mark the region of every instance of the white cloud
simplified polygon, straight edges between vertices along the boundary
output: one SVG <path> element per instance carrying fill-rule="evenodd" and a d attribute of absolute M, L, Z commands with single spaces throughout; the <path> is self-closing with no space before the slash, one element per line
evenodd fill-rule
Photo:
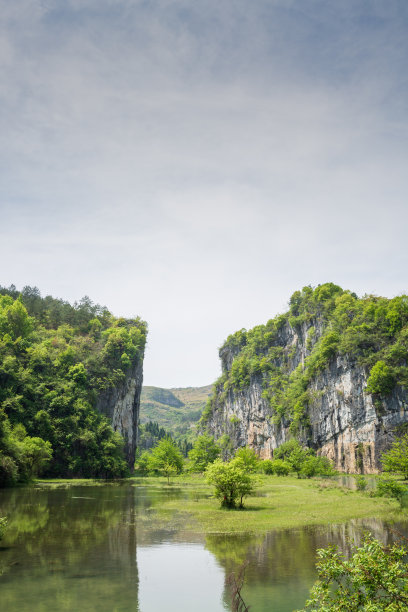
<path fill-rule="evenodd" d="M 3 17 L 0 54 L 1 117 L 0 254 L 3 265 L 0 284 L 37 284 L 43 292 L 74 300 L 86 293 L 118 314 L 140 314 L 150 322 L 151 333 L 146 363 L 146 383 L 173 386 L 208 383 L 218 374 L 217 345 L 233 330 L 260 323 L 284 308 L 291 293 L 301 285 L 332 280 L 357 291 L 392 294 L 404 291 L 407 254 L 404 230 L 407 222 L 406 194 L 407 91 L 405 73 L 407 54 L 407 4 L 395 1 L 386 3 L 275 1 L 217 3 L 168 1 L 153 3 L 104 1 L 27 3 L 0 3 Z"/>

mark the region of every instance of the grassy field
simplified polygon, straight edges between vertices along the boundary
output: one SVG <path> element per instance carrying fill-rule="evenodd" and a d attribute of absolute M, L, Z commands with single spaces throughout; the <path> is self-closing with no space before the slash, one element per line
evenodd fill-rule
<path fill-rule="evenodd" d="M 203 533 L 234 533 L 245 532 L 260 533 L 275 529 L 344 522 L 351 519 L 366 518 L 381 518 L 390 521 L 408 519 L 408 513 L 400 511 L 398 502 L 385 498 L 374 498 L 365 493 L 350 490 L 339 485 L 333 480 L 300 480 L 293 476 L 287 477 L 265 476 L 259 483 L 255 495 L 247 498 L 243 509 L 230 510 L 221 508 L 220 503 L 212 494 L 212 487 L 206 484 L 205 479 L 199 476 L 173 478 L 170 488 L 180 488 L 188 493 L 187 499 L 178 499 L 160 500 L 160 507 L 155 510 L 165 518 L 176 512 L 182 512 L 189 527 L 193 522 Z M 167 487 L 166 480 L 158 478 L 135 479 L 135 484 L 148 484 L 152 486 Z"/>

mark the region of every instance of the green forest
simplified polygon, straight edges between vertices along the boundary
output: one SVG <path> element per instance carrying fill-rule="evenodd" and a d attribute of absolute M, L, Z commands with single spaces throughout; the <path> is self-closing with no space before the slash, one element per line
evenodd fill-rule
<path fill-rule="evenodd" d="M 8 288 L 0 287 L 0 486 L 26 481 L 39 473 L 49 477 L 114 477 L 126 475 L 128 469 L 123 452 L 123 439 L 112 428 L 108 419 L 95 409 L 98 396 L 124 379 L 129 369 L 143 359 L 147 330 L 146 323 L 139 318 L 132 319 L 116 318 L 106 308 L 94 303 L 87 297 L 72 305 L 65 301 L 48 296 L 43 298 L 37 288 L 26 287 L 20 292 L 12 285 Z"/>
<path fill-rule="evenodd" d="M 364 368 L 368 375 L 366 392 L 373 394 L 374 400 L 378 403 L 398 385 L 404 387 L 408 386 L 408 296 L 404 295 L 390 299 L 370 295 L 361 297 L 332 283 L 327 283 L 314 288 L 307 286 L 291 295 L 287 312 L 249 330 L 243 329 L 229 336 L 220 351 L 229 350 L 234 356 L 231 368 L 223 373 L 215 384 L 216 391 L 208 401 L 200 423 L 205 425 L 217 401 L 223 401 L 229 391 L 239 391 L 249 386 L 253 377 L 261 377 L 264 390 L 263 397 L 269 401 L 271 418 L 277 425 L 283 418 L 295 436 L 301 426 L 307 426 L 307 407 L 311 398 L 309 384 L 316 375 L 327 367 L 331 359 L 336 355 L 345 356 Z M 289 323 L 301 338 L 306 331 L 305 339 L 308 355 L 303 364 L 293 367 L 294 347 L 285 347 L 281 338 L 282 332 Z"/>

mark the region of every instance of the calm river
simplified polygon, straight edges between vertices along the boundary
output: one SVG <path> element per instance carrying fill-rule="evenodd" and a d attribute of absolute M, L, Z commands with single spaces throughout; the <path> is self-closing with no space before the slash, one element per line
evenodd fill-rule
<path fill-rule="evenodd" d="M 0 516 L 9 516 L 9 527 L 0 545 L 0 608 L 2 612 L 96 611 L 101 612 L 217 612 L 230 609 L 229 592 L 225 585 L 227 576 L 244 562 L 248 562 L 243 597 L 253 612 L 290 612 L 303 606 L 316 575 L 314 567 L 316 549 L 334 542 L 345 550 L 348 540 L 359 542 L 363 531 L 367 529 L 384 542 L 392 541 L 392 529 L 378 520 L 356 521 L 341 525 L 269 532 L 265 535 L 203 535 L 185 527 L 182 514 L 163 519 L 157 511 L 165 495 L 179 498 L 181 510 L 184 496 L 188 494 L 175 486 L 166 490 L 129 483 L 53 488 L 25 488 L 0 491 Z"/>

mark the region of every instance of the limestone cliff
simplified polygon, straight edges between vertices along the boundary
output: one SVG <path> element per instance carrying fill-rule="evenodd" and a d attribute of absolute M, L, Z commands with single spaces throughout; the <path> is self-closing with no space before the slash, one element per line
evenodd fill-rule
<path fill-rule="evenodd" d="M 203 416 L 202 422 L 218 438 L 224 434 L 230 436 L 234 448 L 247 445 L 253 448 L 261 458 L 272 458 L 274 449 L 291 437 L 295 437 L 321 454 L 328 456 L 340 471 L 374 473 L 378 471 L 380 455 L 390 444 L 399 428 L 408 422 L 408 395 L 405 387 L 396 376 L 405 377 L 407 347 L 401 343 L 400 335 L 391 338 L 389 331 L 386 341 L 379 340 L 378 324 L 373 323 L 372 328 L 379 348 L 354 349 L 349 338 L 354 338 L 350 326 L 357 311 L 349 307 L 347 324 L 337 322 L 343 320 L 335 316 L 341 301 L 356 304 L 357 297 L 341 290 L 332 300 L 331 310 L 322 308 L 322 300 L 316 305 L 309 297 L 308 316 L 299 316 L 299 309 L 275 319 L 248 332 L 244 330 L 230 337 L 220 351 L 223 374 L 215 386 L 213 398 Z M 383 364 L 391 382 L 387 387 L 383 380 L 384 392 L 370 393 L 367 383 L 374 366 L 384 354 L 390 365 Z M 392 367 L 397 351 L 399 367 Z M 368 345 L 368 333 L 365 329 L 364 346 Z M 360 320 L 358 332 L 362 334 Z"/>
<path fill-rule="evenodd" d="M 129 466 L 132 471 L 135 459 L 137 435 L 137 429 L 139 417 L 140 396 L 142 387 L 143 375 L 143 358 L 139 358 L 127 371 L 125 379 L 120 383 L 104 392 L 99 396 L 96 407 L 99 411 L 110 419 L 113 429 L 121 434 L 125 442 L 125 455 Z"/>

